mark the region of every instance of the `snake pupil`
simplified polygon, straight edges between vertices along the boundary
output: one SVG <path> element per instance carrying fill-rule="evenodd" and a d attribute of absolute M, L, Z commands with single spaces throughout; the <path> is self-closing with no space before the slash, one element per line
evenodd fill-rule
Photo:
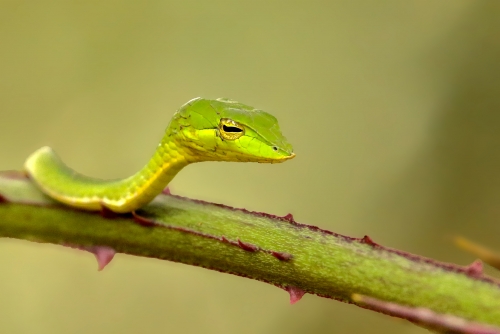
<path fill-rule="evenodd" d="M 237 127 L 235 127 L 223 125 L 223 130 L 226 132 L 238 133 L 243 131 L 243 130 Z"/>

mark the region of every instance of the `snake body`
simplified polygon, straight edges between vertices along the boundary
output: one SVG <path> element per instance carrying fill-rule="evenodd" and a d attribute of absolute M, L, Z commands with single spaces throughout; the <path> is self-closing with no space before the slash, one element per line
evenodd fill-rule
<path fill-rule="evenodd" d="M 276 118 L 267 112 L 227 99 L 212 100 L 200 98 L 196 98 L 183 105 L 173 116 L 154 154 L 145 167 L 135 174 L 125 179 L 103 180 L 87 177 L 76 172 L 64 164 L 55 152 L 49 147 L 42 147 L 29 156 L 24 165 L 24 170 L 43 192 L 57 201 L 76 208 L 93 211 L 107 209 L 117 213 L 123 213 L 135 211 L 149 202 L 162 191 L 181 169 L 191 163 L 206 161 L 224 161 L 276 163 L 285 161 L 295 156 L 292 147 L 281 133 Z"/>

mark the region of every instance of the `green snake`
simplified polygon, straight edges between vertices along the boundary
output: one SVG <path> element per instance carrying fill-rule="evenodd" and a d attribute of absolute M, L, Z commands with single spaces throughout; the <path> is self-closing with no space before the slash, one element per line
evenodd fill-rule
<path fill-rule="evenodd" d="M 117 213 L 133 212 L 148 203 L 162 191 L 181 169 L 189 164 L 204 161 L 222 161 L 276 163 L 285 161 L 294 157 L 293 149 L 281 132 L 276 118 L 267 112 L 227 99 L 212 100 L 200 98 L 195 98 L 182 106 L 173 116 L 154 154 L 145 167 L 128 178 L 113 180 L 101 180 L 81 175 L 65 165 L 50 147 L 43 147 L 31 154 L 25 162 L 24 169 L 26 173 L 44 193 L 56 200 L 70 206 L 81 209 L 94 211 L 107 209 Z"/>

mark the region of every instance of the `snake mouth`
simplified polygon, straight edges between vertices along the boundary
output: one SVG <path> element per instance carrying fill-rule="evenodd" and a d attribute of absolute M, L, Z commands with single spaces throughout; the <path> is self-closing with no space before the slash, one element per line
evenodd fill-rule
<path fill-rule="evenodd" d="M 288 160 L 292 159 L 297 155 L 294 153 L 289 153 L 289 155 L 288 156 L 284 156 L 276 158 L 274 158 L 267 162 L 276 163 L 281 163 Z"/>

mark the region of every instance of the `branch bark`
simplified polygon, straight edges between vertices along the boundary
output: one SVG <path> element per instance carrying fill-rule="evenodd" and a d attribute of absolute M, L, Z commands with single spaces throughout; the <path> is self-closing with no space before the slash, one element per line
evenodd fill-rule
<path fill-rule="evenodd" d="M 351 298 L 354 293 L 407 307 L 423 307 L 435 313 L 446 314 L 469 321 L 500 326 L 500 282 L 483 274 L 481 263 L 477 262 L 467 267 L 444 263 L 378 245 L 368 237 L 352 238 L 311 226 L 297 223 L 291 215 L 280 217 L 185 198 L 164 193 L 136 214 L 111 217 L 97 213 L 75 210 L 56 203 L 39 192 L 32 183 L 18 172 L 0 174 L 0 236 L 78 247 L 93 252 L 105 262 L 110 260 L 113 251 L 132 255 L 149 257 L 185 263 L 266 282 L 287 290 L 290 294 L 292 303 L 298 301 L 304 292 L 351 303 L 364 304 Z"/>

